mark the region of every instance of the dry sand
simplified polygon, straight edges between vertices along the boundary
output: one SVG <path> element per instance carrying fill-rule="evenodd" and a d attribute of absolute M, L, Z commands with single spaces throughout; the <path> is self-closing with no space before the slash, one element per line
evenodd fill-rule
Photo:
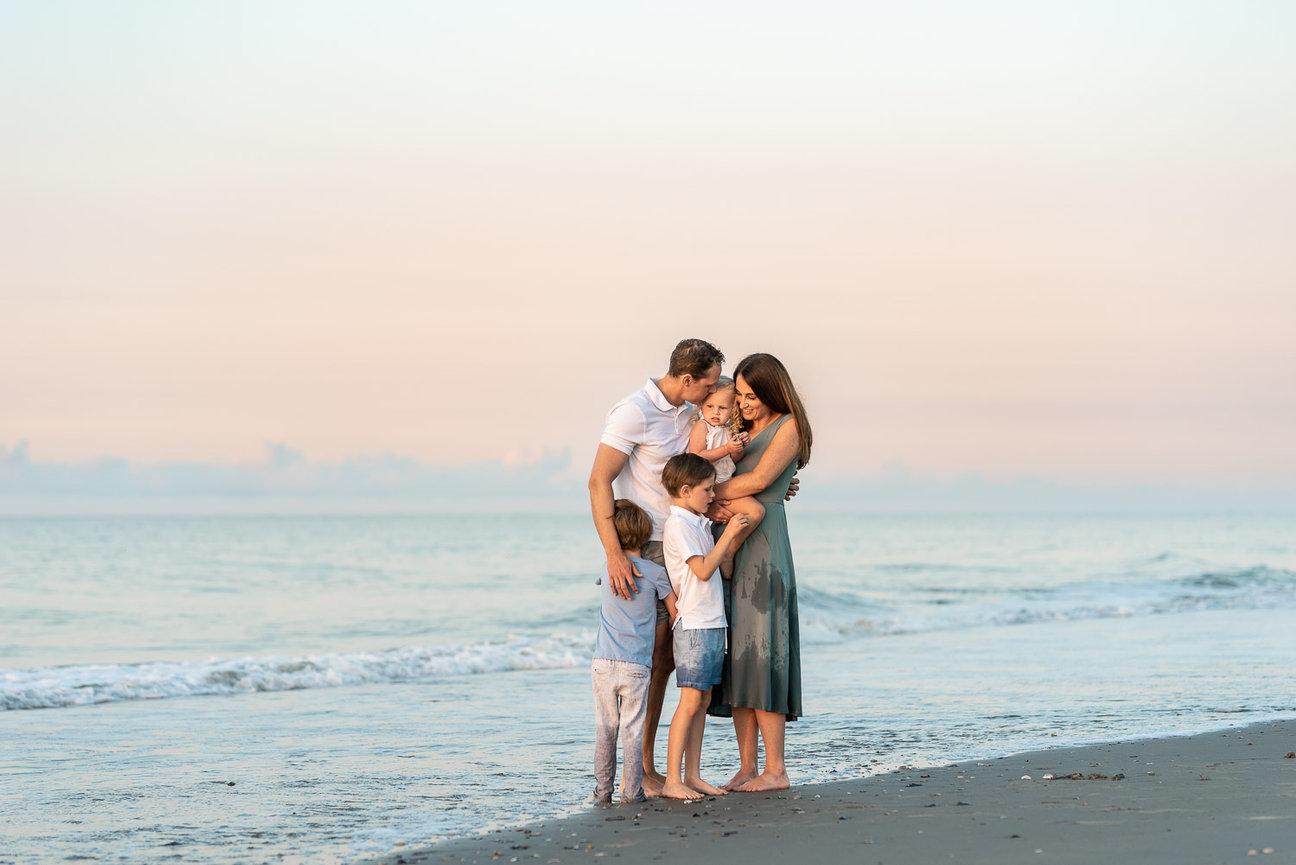
<path fill-rule="evenodd" d="M 779 793 L 735 794 L 692 802 L 654 800 L 638 805 L 593 806 L 579 814 L 517 829 L 397 851 L 371 861 L 394 865 L 517 863 L 550 865 L 615 860 L 625 864 L 673 860 L 736 864 L 793 861 L 800 863 L 997 863 L 1296 863 L 1296 721 L 1286 721 L 1194 736 L 1056 749 L 946 767 L 905 770 L 865 779 L 796 787 Z"/>

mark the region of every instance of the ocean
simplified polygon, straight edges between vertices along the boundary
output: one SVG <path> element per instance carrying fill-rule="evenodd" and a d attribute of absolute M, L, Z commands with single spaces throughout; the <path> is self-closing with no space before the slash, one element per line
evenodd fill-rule
<path fill-rule="evenodd" d="M 592 785 L 592 709 L 588 669 L 596 620 L 601 552 L 585 515 L 0 518 L 0 865 L 74 861 L 208 863 L 350 863 L 434 839 L 478 832 L 584 808 Z M 788 513 L 799 586 L 806 716 L 788 727 L 788 762 L 794 783 L 838 779 L 1053 746 L 1199 732 L 1296 715 L 1291 673 L 1296 659 L 1296 530 L 1290 514 L 926 515 L 800 513 L 794 501 Z M 727 779 L 737 764 L 731 726 L 709 720 L 702 773 L 715 783 Z"/>

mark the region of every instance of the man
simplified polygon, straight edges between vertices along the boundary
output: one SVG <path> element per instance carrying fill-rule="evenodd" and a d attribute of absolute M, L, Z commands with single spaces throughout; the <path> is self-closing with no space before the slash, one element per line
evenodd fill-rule
<path fill-rule="evenodd" d="M 629 498 L 649 513 L 654 526 L 650 541 L 642 547 L 642 557 L 663 565 L 662 530 L 670 510 L 670 498 L 661 482 L 661 471 L 669 457 L 687 451 L 694 407 L 714 391 L 725 355 L 712 344 L 695 338 L 679 341 L 670 357 L 667 374 L 656 380 L 649 379 L 645 386 L 617 403 L 609 413 L 590 475 L 589 488 L 593 520 L 607 559 L 607 570 L 613 590 L 624 599 L 635 593 L 634 569 L 621 548 L 613 521 L 614 502 L 617 497 Z M 674 668 L 668 618 L 660 601 L 643 742 L 644 791 L 651 796 L 660 795 L 665 778 L 654 767 L 654 743 L 670 673 Z M 725 519 L 730 515 L 722 509 L 710 516 Z"/>

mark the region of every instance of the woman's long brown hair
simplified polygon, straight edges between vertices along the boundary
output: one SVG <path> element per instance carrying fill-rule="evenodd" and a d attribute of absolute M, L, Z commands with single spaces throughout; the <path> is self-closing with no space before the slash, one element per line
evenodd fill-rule
<path fill-rule="evenodd" d="M 755 395 L 773 411 L 782 414 L 791 414 L 797 425 L 799 444 L 797 463 L 799 469 L 808 464 L 811 452 L 813 436 L 810 424 L 803 404 L 784 365 L 775 356 L 765 353 L 747 355 L 738 365 L 734 373 L 734 379 L 742 377 Z"/>

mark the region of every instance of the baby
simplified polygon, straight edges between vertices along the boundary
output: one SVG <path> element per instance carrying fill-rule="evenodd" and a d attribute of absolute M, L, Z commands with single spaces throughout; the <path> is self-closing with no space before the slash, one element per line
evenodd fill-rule
<path fill-rule="evenodd" d="M 735 460 L 742 460 L 749 439 L 748 433 L 741 429 L 741 416 L 736 407 L 736 390 L 734 380 L 728 377 L 722 377 L 717 380 L 715 392 L 708 396 L 695 414 L 689 442 L 689 451 L 711 462 L 716 474 L 715 483 L 723 483 L 732 477 L 736 468 Z M 733 558 L 742 542 L 759 524 L 765 513 L 765 507 L 752 497 L 741 497 L 727 502 L 726 507 L 733 512 L 747 517 L 747 527 L 736 535 L 720 564 L 721 576 L 728 579 L 732 575 Z"/>

